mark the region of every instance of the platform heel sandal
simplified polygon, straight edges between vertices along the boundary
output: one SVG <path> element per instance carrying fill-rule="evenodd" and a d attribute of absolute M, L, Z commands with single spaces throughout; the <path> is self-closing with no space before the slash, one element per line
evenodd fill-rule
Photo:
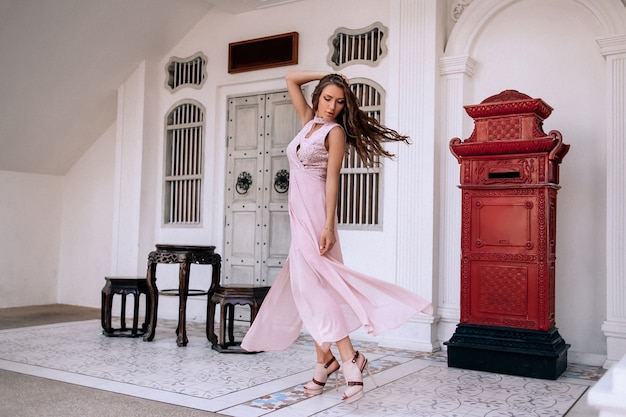
<path fill-rule="evenodd" d="M 338 391 L 338 378 L 337 376 L 340 365 L 334 356 L 325 364 L 317 363 L 314 371 L 314 375 L 313 379 L 304 385 L 304 390 L 306 394 L 317 395 L 321 394 L 328 379 L 334 372 L 335 376 L 335 386 Z"/>
<path fill-rule="evenodd" d="M 344 364 L 344 379 L 345 377 L 347 387 L 342 396 L 345 403 L 352 403 L 360 399 L 364 396 L 363 385 L 363 370 L 367 370 L 368 374 L 376 386 L 378 386 L 370 370 L 368 361 L 365 357 L 357 351 L 351 361 Z"/>

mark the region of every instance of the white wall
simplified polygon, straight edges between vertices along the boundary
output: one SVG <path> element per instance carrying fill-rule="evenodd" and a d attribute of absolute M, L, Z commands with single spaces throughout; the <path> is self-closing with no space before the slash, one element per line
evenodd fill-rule
<path fill-rule="evenodd" d="M 57 278 L 60 241 L 62 196 L 62 177 L 30 174 L 5 171 L 0 171 L 0 263 L 2 270 L 0 277 L 0 308 L 28 305 L 36 305 L 56 303 L 58 283 Z"/>
<path fill-rule="evenodd" d="M 60 303 L 93 307 L 100 307 L 100 292 L 104 284 L 104 277 L 110 273 L 111 263 L 111 249 L 113 210 L 113 184 L 115 161 L 115 140 L 116 126 L 114 123 L 87 151 L 62 179 L 62 203 L 63 207 L 61 219 L 62 228 L 60 235 L 61 245 L 58 277 L 58 296 L 56 300 Z"/>
<path fill-rule="evenodd" d="M 287 71 L 297 69 L 333 70 L 326 62 L 329 49 L 328 40 L 338 27 L 358 29 L 377 21 L 389 26 L 389 2 L 377 0 L 342 0 L 341 7 L 351 13 L 327 13 L 337 5 L 333 0 L 319 0 L 315 2 L 298 2 L 280 7 L 280 14 L 274 7 L 237 15 L 212 11 L 158 64 L 159 78 L 152 86 L 157 89 L 161 126 L 165 114 L 178 101 L 189 98 L 199 101 L 206 109 L 205 179 L 203 209 L 203 226 L 198 228 L 175 228 L 162 226 L 161 219 L 163 153 L 164 129 L 157 130 L 158 140 L 145 145 L 148 152 L 157 159 L 150 163 L 157 168 L 156 182 L 152 184 L 157 195 L 150 215 L 155 218 L 153 234 L 156 243 L 179 243 L 217 246 L 216 251 L 222 253 L 223 240 L 225 147 L 226 127 L 226 96 L 239 95 L 285 89 L 284 77 Z M 342 246 L 346 263 L 355 268 L 394 282 L 396 221 L 393 191 L 385 191 L 384 228 L 383 232 L 341 232 Z M 293 31 L 299 32 L 299 65 L 233 74 L 228 74 L 228 43 L 283 33 Z M 173 93 L 163 87 L 164 68 L 171 57 L 188 57 L 200 51 L 207 55 L 207 81 L 201 89 L 185 88 Z M 391 90 L 389 75 L 390 56 L 399 51 L 390 44 L 389 56 L 377 67 L 361 65 L 350 66 L 341 70 L 349 77 L 364 77 L 373 79 L 384 88 Z M 159 265 L 159 288 L 170 288 L 177 285 L 177 269 Z M 395 171 L 394 161 L 387 161 L 385 185 L 393 184 Z M 205 276 L 192 274 L 190 288 L 202 288 L 208 282 Z M 203 318 L 202 305 L 205 301 L 201 298 L 194 298 L 189 305 Z M 397 97 L 387 95 L 389 120 L 394 120 L 393 110 Z M 159 304 L 159 315 L 175 315 L 175 304 L 170 307 Z M 370 256 L 374 247 L 376 256 Z M 164 302 L 170 304 L 166 297 Z"/>
<path fill-rule="evenodd" d="M 581 2 L 566 0 L 526 0 L 504 3 L 489 1 L 493 5 L 498 4 L 498 11 L 479 25 L 476 20 L 463 22 L 463 15 L 454 30 L 474 31 L 476 35 L 466 52 L 477 62 L 470 82 L 471 91 L 465 104 L 476 104 L 488 97 L 506 89 L 514 89 L 531 96 L 541 98 L 554 108 L 552 115 L 544 122 L 544 131 L 557 130 L 563 134 L 564 142 L 572 146 L 561 165 L 561 187 L 557 204 L 556 323 L 563 338 L 572 345 L 569 352 L 570 358 L 601 364 L 601 357 L 606 354 L 606 341 L 600 329 L 605 313 L 606 270 L 605 266 L 606 178 L 606 125 L 607 121 L 605 61 L 595 40 L 604 34 L 597 17 Z M 467 13 L 485 2 L 477 2 L 468 7 Z"/>
<path fill-rule="evenodd" d="M 282 6 L 279 14 L 272 8 L 237 15 L 215 12 L 206 16 L 189 34 L 159 65 L 163 68 L 171 56 L 187 57 L 201 50 L 208 58 L 207 72 L 209 77 L 201 90 L 183 89 L 172 94 L 159 85 L 161 114 L 165 114 L 174 103 L 185 98 L 194 98 L 207 108 L 207 122 L 206 177 L 204 223 L 201 229 L 177 229 L 163 228 L 157 223 L 156 239 L 164 242 L 175 241 L 203 244 L 215 244 L 219 251 L 222 244 L 223 203 L 224 183 L 226 109 L 226 95 L 253 93 L 286 88 L 283 79 L 287 71 L 295 69 L 306 69 L 333 70 L 326 63 L 328 52 L 328 41 L 337 27 L 361 28 L 379 20 L 388 25 L 389 14 L 387 2 L 372 0 L 344 0 L 341 7 L 357 12 L 330 14 L 326 11 L 336 2 L 325 0 L 311 4 L 303 2 Z M 227 74 L 228 56 L 228 43 L 286 32 L 297 31 L 299 35 L 299 65 L 235 74 Z M 385 60 L 378 68 L 360 65 L 349 67 L 342 71 L 350 77 L 370 77 L 384 87 L 388 87 L 388 68 Z M 352 240 L 357 245 L 347 244 L 347 258 L 363 252 L 359 250 L 378 239 L 367 232 Z M 372 261 L 371 266 L 379 270 L 379 262 Z M 160 146 L 157 158 L 162 158 L 162 146 Z M 394 97 L 387 97 L 390 103 L 394 103 Z M 393 222 L 393 215 L 384 220 Z M 385 230 L 395 230 L 393 224 Z M 162 170 L 162 163 L 159 159 L 158 167 Z M 306 21 L 316 22 L 307 26 Z"/>

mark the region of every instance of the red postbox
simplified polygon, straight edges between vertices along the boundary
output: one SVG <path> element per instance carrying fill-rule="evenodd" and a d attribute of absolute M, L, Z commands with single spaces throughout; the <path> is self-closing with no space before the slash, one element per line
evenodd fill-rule
<path fill-rule="evenodd" d="M 453 336 L 448 342 L 448 366 L 555 380 L 566 368 L 568 347 L 555 326 L 555 287 L 556 209 L 560 162 L 569 150 L 558 131 L 545 134 L 542 128 L 543 121 L 553 109 L 541 99 L 534 99 L 515 90 L 506 90 L 475 105 L 465 106 L 466 111 L 474 120 L 474 131 L 464 142 L 457 138 L 451 140 L 449 148 L 461 166 L 462 214 L 461 247 L 461 318 Z"/>

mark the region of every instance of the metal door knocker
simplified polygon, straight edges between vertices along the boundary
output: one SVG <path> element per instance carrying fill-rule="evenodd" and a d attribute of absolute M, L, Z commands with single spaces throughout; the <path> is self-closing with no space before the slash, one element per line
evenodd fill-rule
<path fill-rule="evenodd" d="M 252 182 L 252 177 L 250 173 L 245 171 L 243 171 L 238 175 L 236 185 L 236 190 L 238 194 L 243 195 L 247 193 L 253 181 Z"/>
<path fill-rule="evenodd" d="M 276 192 L 282 194 L 288 191 L 289 185 L 289 172 L 285 169 L 281 169 L 276 173 L 274 183 L 274 188 Z"/>

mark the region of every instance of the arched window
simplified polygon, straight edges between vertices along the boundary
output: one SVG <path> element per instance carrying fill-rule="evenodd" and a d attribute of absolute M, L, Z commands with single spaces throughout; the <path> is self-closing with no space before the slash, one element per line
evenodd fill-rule
<path fill-rule="evenodd" d="M 340 225 L 344 228 L 360 228 L 365 225 L 369 229 L 378 226 L 382 226 L 381 200 L 382 188 L 382 170 L 377 158 L 371 165 L 365 164 L 358 156 L 354 148 L 349 148 L 349 152 L 345 155 L 340 175 L 340 186 L 337 213 Z M 350 80 L 350 87 L 359 99 L 362 110 L 382 123 L 383 119 L 384 99 L 384 90 L 377 84 L 370 80 L 359 78 Z"/>
<path fill-rule="evenodd" d="M 176 104 L 166 117 L 166 125 L 164 155 L 164 204 L 163 211 L 165 224 L 174 225 L 201 225 L 201 203 L 203 168 L 204 116 L 206 110 L 198 103 L 191 100 L 186 100 Z"/>

